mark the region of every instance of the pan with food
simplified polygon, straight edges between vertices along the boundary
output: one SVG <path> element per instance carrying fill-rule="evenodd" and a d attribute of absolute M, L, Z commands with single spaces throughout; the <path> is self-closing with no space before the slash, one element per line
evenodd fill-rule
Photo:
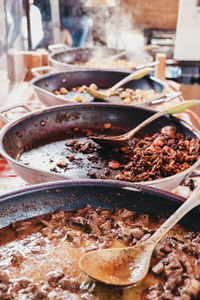
<path fill-rule="evenodd" d="M 200 210 L 196 209 L 192 211 L 163 238 L 154 250 L 149 272 L 143 281 L 130 288 L 117 288 L 101 284 L 88 277 L 79 267 L 79 258 L 86 252 L 96 249 L 137 245 L 143 241 L 148 239 L 163 222 L 167 218 L 180 206 L 185 199 L 176 195 L 140 185 L 118 182 L 89 181 L 76 181 L 51 183 L 38 185 L 0 196 L 0 253 L 1 257 L 0 268 L 1 287 L 0 292 L 1 299 L 72 299 L 76 300 L 85 299 L 103 300 L 110 299 L 117 300 L 180 299 L 195 300 L 200 298 L 200 288 L 199 275 L 200 269 L 199 252 Z"/>
<path fill-rule="evenodd" d="M 111 69 L 129 71 L 133 69 L 142 64 L 146 64 L 152 62 L 153 59 L 151 55 L 144 51 L 137 51 L 131 50 L 120 57 L 115 59 L 110 59 L 113 55 L 118 54 L 125 51 L 121 50 L 113 49 L 105 47 L 95 47 L 93 48 L 75 48 L 67 49 L 63 51 L 54 52 L 50 53 L 48 58 L 50 63 L 57 71 L 61 72 L 71 70 L 83 70 L 89 68 Z"/>
<path fill-rule="evenodd" d="M 133 182 L 138 182 L 167 190 L 171 190 L 180 184 L 183 179 L 199 165 L 199 133 L 181 120 L 171 116 L 163 116 L 149 124 L 136 134 L 126 147 L 110 148 L 102 147 L 91 140 L 90 136 L 105 134 L 110 136 L 125 133 L 155 113 L 155 111 L 137 106 L 129 106 L 110 104 L 95 103 L 87 104 L 58 106 L 27 113 L 22 117 L 9 123 L 1 130 L 0 139 L 0 152 L 7 159 L 11 166 L 22 178 L 31 183 L 35 183 L 63 179 L 84 179 L 88 178 L 109 180 L 108 179 Z"/>
<path fill-rule="evenodd" d="M 93 70 L 89 70 L 75 71 L 71 71 L 59 73 L 55 73 L 41 76 L 32 80 L 31 83 L 40 100 L 47 106 L 75 103 L 85 103 L 98 101 L 85 91 L 85 86 L 99 88 L 103 90 L 111 87 L 121 80 L 126 77 L 129 73 L 117 71 Z M 142 104 L 153 99 L 161 97 L 167 87 L 167 85 L 161 81 L 152 77 L 146 76 L 137 80 L 132 80 L 125 84 L 109 100 L 114 103 L 129 104 Z"/>

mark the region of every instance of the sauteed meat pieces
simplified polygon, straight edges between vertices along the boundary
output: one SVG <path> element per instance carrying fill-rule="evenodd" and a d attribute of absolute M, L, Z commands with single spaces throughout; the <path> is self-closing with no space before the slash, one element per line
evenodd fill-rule
<path fill-rule="evenodd" d="M 186 137 L 181 133 L 177 132 L 175 127 L 171 126 L 166 126 L 161 129 L 160 133 L 156 133 L 151 136 L 147 136 L 142 138 L 133 138 L 129 145 L 118 148 L 109 149 L 103 148 L 91 141 L 92 140 L 81 141 L 77 139 L 70 143 L 66 143 L 66 146 L 69 147 L 75 158 L 77 153 L 91 153 L 87 158 L 91 164 L 91 169 L 88 173 L 89 178 L 103 178 L 101 179 L 113 178 L 119 180 L 137 182 L 154 180 L 164 178 L 181 172 L 187 169 L 198 160 L 200 149 L 200 141 L 196 138 Z M 104 161 L 105 169 L 101 168 L 101 172 L 98 170 L 97 165 L 101 165 L 102 161 Z"/>
<path fill-rule="evenodd" d="M 185 136 L 172 126 L 165 126 L 158 132 L 152 135 L 143 133 L 143 136 L 140 133 L 127 144 L 118 148 L 112 148 L 102 147 L 93 141 L 89 136 L 94 136 L 97 132 L 89 128 L 73 127 L 64 132 L 62 137 L 53 136 L 51 141 L 29 149 L 22 153 L 19 160 L 26 165 L 43 170 L 71 178 L 84 179 L 89 178 L 108 179 L 135 182 L 151 181 L 168 177 L 179 173 L 191 167 L 199 159 L 200 147 L 200 141 L 197 137 Z M 116 135 L 120 132 L 113 126 L 112 122 L 106 122 L 98 129 L 98 134 Z"/>
<path fill-rule="evenodd" d="M 84 252 L 102 248 L 119 247 L 137 245 L 151 236 L 164 220 L 153 219 L 147 214 L 137 214 L 124 208 L 117 208 L 111 210 L 88 206 L 69 212 L 60 211 L 33 218 L 29 220 L 15 222 L 10 226 L 0 230 L 0 299 L 43 299 L 47 300 L 68 299 L 77 300 L 81 299 L 100 300 L 114 299 L 129 300 L 159 300 L 163 299 L 174 300 L 192 300 L 200 298 L 200 254 L 199 250 L 200 242 L 200 233 L 189 232 L 177 224 L 159 243 L 154 251 L 149 272 L 146 278 L 135 287 L 127 289 L 120 288 L 116 289 L 101 285 L 88 277 L 80 268 L 78 263 L 79 259 Z M 20 259 L 13 262 L 13 257 L 16 257 L 16 253 Z M 22 229 L 24 234 L 21 234 Z"/>

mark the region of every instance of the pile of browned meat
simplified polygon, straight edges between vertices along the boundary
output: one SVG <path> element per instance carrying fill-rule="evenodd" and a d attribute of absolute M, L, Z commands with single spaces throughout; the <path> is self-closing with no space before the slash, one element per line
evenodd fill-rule
<path fill-rule="evenodd" d="M 59 260 L 62 247 L 72 247 L 74 253 L 80 249 L 90 251 L 100 248 L 110 248 L 117 240 L 122 246 L 137 245 L 150 237 L 162 221 L 154 220 L 146 214 L 137 214 L 124 208 L 112 210 L 108 210 L 87 206 L 72 212 L 59 211 L 55 213 L 33 218 L 32 220 L 14 222 L 11 227 L 6 229 L 1 229 L 0 246 L 1 267 L 0 272 L 0 299 L 4 300 L 13 299 L 43 299 L 58 300 L 70 299 L 74 300 L 83 299 L 91 300 L 110 299 L 137 299 L 134 287 L 130 289 L 113 289 L 109 287 L 102 287 L 93 281 L 80 282 L 80 278 L 84 275 L 77 265 L 73 265 L 73 261 L 66 264 L 67 252 L 63 251 L 63 259 Z M 200 298 L 200 261 L 199 257 L 200 241 L 200 234 L 186 231 L 177 224 L 173 230 L 158 244 L 154 252 L 149 274 L 154 277 L 153 283 L 143 282 L 141 286 L 141 295 L 139 299 L 146 300 L 171 300 L 187 300 Z M 39 276 L 43 273 L 43 280 L 35 281 L 34 276 L 38 270 L 34 270 L 34 260 L 40 261 L 41 268 Z M 32 267 L 26 278 L 21 276 L 28 266 Z M 45 274 L 43 260 L 50 271 Z M 49 249 L 54 254 L 47 259 Z M 15 253 L 11 248 L 15 242 Z M 104 297 L 100 292 L 102 288 Z"/>
<path fill-rule="evenodd" d="M 187 169 L 197 161 L 200 151 L 200 142 L 197 138 L 185 137 L 182 133 L 176 132 L 175 127 L 167 126 L 162 128 L 160 133 L 157 133 L 151 136 L 147 136 L 143 138 L 134 138 L 128 145 L 123 147 L 110 149 L 106 148 L 101 148 L 91 140 L 87 140 L 81 143 L 78 139 L 65 143 L 72 153 L 68 158 L 72 162 L 76 163 L 76 153 L 81 153 L 85 154 L 90 162 L 91 170 L 87 173 L 90 178 L 113 179 L 135 182 L 147 181 L 164 178 L 181 172 Z M 99 168 L 102 164 L 101 172 L 98 171 Z M 102 163 L 103 160 L 104 166 Z"/>

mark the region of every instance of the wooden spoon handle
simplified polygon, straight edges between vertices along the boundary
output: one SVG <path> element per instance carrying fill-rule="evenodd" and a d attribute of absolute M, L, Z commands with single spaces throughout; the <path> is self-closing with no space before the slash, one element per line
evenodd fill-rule
<path fill-rule="evenodd" d="M 176 114 L 182 112 L 186 109 L 188 109 L 188 108 L 193 106 L 196 105 L 200 104 L 200 100 L 188 100 L 190 101 L 185 101 L 168 109 L 167 108 L 167 113 L 170 114 Z"/>
<path fill-rule="evenodd" d="M 127 139 L 131 139 L 135 134 L 136 133 L 141 129 L 153 121 L 166 114 L 168 112 L 164 111 L 160 111 L 158 112 L 147 119 L 134 128 L 134 129 L 129 132 L 123 135 Z"/>
<path fill-rule="evenodd" d="M 140 70 L 135 71 L 127 76 L 127 77 L 124 78 L 116 84 L 111 88 L 109 89 L 109 93 L 113 92 L 114 91 L 123 85 L 131 80 L 137 80 L 142 78 L 150 73 L 154 71 L 154 69 L 149 67 L 150 68 L 144 68 Z"/>
<path fill-rule="evenodd" d="M 200 104 L 200 100 L 192 100 L 190 101 L 186 101 L 176 105 L 166 110 L 158 112 L 147 119 L 140 124 L 132 130 L 129 132 L 123 135 L 123 138 L 129 140 L 127 139 L 131 139 L 135 134 L 137 132 L 142 128 L 147 125 L 151 122 L 162 116 L 166 114 L 171 114 L 171 115 L 182 112 L 183 111 L 188 108 L 198 104 Z M 177 97 L 181 95 L 179 94 L 177 94 Z"/>

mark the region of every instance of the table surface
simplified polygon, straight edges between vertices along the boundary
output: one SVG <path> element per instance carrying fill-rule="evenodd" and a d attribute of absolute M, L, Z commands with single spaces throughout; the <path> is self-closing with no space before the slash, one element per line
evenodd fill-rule
<path fill-rule="evenodd" d="M 44 104 L 41 103 L 36 95 L 33 90 L 30 84 L 26 82 L 21 82 L 13 86 L 12 90 L 9 94 L 3 106 L 6 107 L 17 104 L 22 103 L 26 104 L 33 110 L 45 108 Z M 29 185 L 21 178 L 16 174 L 14 170 L 12 170 L 8 163 L 4 158 L 0 157 L 0 194 L 6 193 L 23 188 Z M 173 192 L 187 198 L 191 194 L 191 190 L 186 186 L 179 186 L 171 192 Z M 12 111 L 14 112 L 9 112 L 9 118 L 13 119 L 19 117 L 22 112 L 16 112 Z M 187 114 L 182 114 L 177 117 L 182 118 L 191 123 L 191 121 Z M 193 180 L 200 183 L 200 178 L 197 177 Z M 158 107 L 158 109 L 162 108 L 164 107 Z"/>

